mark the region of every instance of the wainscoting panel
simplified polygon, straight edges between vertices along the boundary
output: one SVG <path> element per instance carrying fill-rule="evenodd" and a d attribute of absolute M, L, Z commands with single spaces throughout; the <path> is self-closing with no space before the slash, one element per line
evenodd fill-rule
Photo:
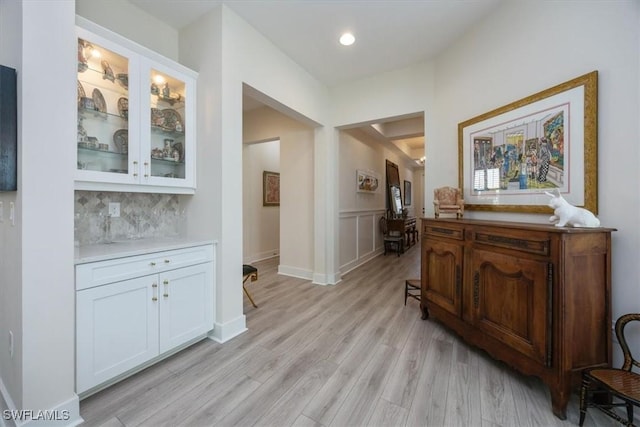
<path fill-rule="evenodd" d="M 349 264 L 357 260 L 357 222 L 358 218 L 355 216 L 344 217 L 340 216 L 339 223 L 339 237 L 340 241 L 339 248 L 340 252 L 339 257 L 341 267 L 341 271 L 343 265 Z"/>
<path fill-rule="evenodd" d="M 339 215 L 340 263 L 340 273 L 344 274 L 365 263 L 382 252 L 382 234 L 380 233 L 378 225 L 380 218 L 384 216 L 384 210 L 380 209 L 367 210 L 341 211 Z"/>

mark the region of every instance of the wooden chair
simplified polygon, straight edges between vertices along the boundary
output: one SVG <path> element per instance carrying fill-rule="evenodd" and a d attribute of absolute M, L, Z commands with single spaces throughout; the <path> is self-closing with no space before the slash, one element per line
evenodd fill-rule
<path fill-rule="evenodd" d="M 632 371 L 633 366 L 640 368 L 640 363 L 633 358 L 624 335 L 624 328 L 630 321 L 640 321 L 640 313 L 622 315 L 616 322 L 615 332 L 622 349 L 624 357 L 623 365 L 620 369 L 612 368 L 596 368 L 584 370 L 582 374 L 582 385 L 580 395 L 580 415 L 579 426 L 583 425 L 588 407 L 595 407 L 624 425 L 633 426 L 633 406 L 640 406 L 640 375 Z M 627 421 L 614 411 L 614 407 L 626 407 Z"/>
<path fill-rule="evenodd" d="M 248 291 L 245 286 L 246 281 L 251 279 L 251 282 L 258 280 L 258 269 L 250 265 L 243 265 L 243 290 L 253 306 L 253 307 L 258 308 L 254 301 L 252 297 Z"/>
<path fill-rule="evenodd" d="M 462 197 L 462 191 L 458 188 L 448 187 L 434 188 L 434 200 L 435 218 L 439 218 L 440 214 L 447 213 L 455 214 L 457 219 L 463 218 L 464 212 L 464 201 Z"/>
<path fill-rule="evenodd" d="M 379 223 L 380 230 L 383 235 L 384 255 L 386 256 L 388 250 L 395 250 L 398 257 L 404 252 L 404 234 L 400 232 L 390 231 L 388 230 L 387 221 L 386 217 L 381 217 Z"/>
<path fill-rule="evenodd" d="M 421 279 L 407 279 L 405 282 L 405 293 L 404 304 L 406 307 L 407 298 L 413 298 L 419 301 L 421 300 Z"/>

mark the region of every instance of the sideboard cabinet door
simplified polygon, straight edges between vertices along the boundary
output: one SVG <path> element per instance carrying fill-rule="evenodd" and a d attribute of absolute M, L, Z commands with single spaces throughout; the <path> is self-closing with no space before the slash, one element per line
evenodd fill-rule
<path fill-rule="evenodd" d="M 466 300 L 472 305 L 472 320 L 477 328 L 543 365 L 550 366 L 550 319 L 552 307 L 550 301 L 550 277 L 551 267 L 548 262 L 475 249 L 471 261 L 472 286 L 468 287 Z"/>
<path fill-rule="evenodd" d="M 422 276 L 425 280 L 424 285 L 424 292 L 427 299 L 452 314 L 459 316 L 461 313 L 461 292 L 463 247 L 459 244 L 451 243 L 435 240 L 431 240 L 423 239 L 423 251 Z"/>

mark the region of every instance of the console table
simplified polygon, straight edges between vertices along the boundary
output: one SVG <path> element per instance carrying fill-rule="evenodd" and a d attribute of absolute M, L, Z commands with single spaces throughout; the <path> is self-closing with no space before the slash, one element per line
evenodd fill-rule
<path fill-rule="evenodd" d="M 424 218 L 422 222 L 421 275 L 421 307 L 424 319 L 432 316 L 453 330 L 470 344 L 480 348 L 524 374 L 537 376 L 549 387 L 553 413 L 560 419 L 566 419 L 566 409 L 572 389 L 579 387 L 582 368 L 611 365 L 611 233 L 615 229 L 599 228 L 570 228 L 507 222 Z"/>
<path fill-rule="evenodd" d="M 415 217 L 408 217 L 410 218 L 392 219 L 387 220 L 387 226 L 389 232 L 397 232 L 401 235 L 406 235 L 406 242 L 405 246 L 408 248 L 413 244 L 415 244 L 418 233 L 416 226 L 417 222 Z"/>

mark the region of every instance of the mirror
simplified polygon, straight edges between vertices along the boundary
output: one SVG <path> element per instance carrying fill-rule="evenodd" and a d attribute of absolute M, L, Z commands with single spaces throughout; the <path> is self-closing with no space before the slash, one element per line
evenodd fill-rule
<path fill-rule="evenodd" d="M 398 165 L 386 159 L 387 196 L 388 202 L 388 207 L 392 217 L 397 218 L 401 217 L 403 208 L 401 194 L 399 172 Z"/>
<path fill-rule="evenodd" d="M 395 216 L 402 216 L 402 204 L 400 186 L 391 186 L 390 188 L 392 204 L 391 205 L 391 209 Z"/>

